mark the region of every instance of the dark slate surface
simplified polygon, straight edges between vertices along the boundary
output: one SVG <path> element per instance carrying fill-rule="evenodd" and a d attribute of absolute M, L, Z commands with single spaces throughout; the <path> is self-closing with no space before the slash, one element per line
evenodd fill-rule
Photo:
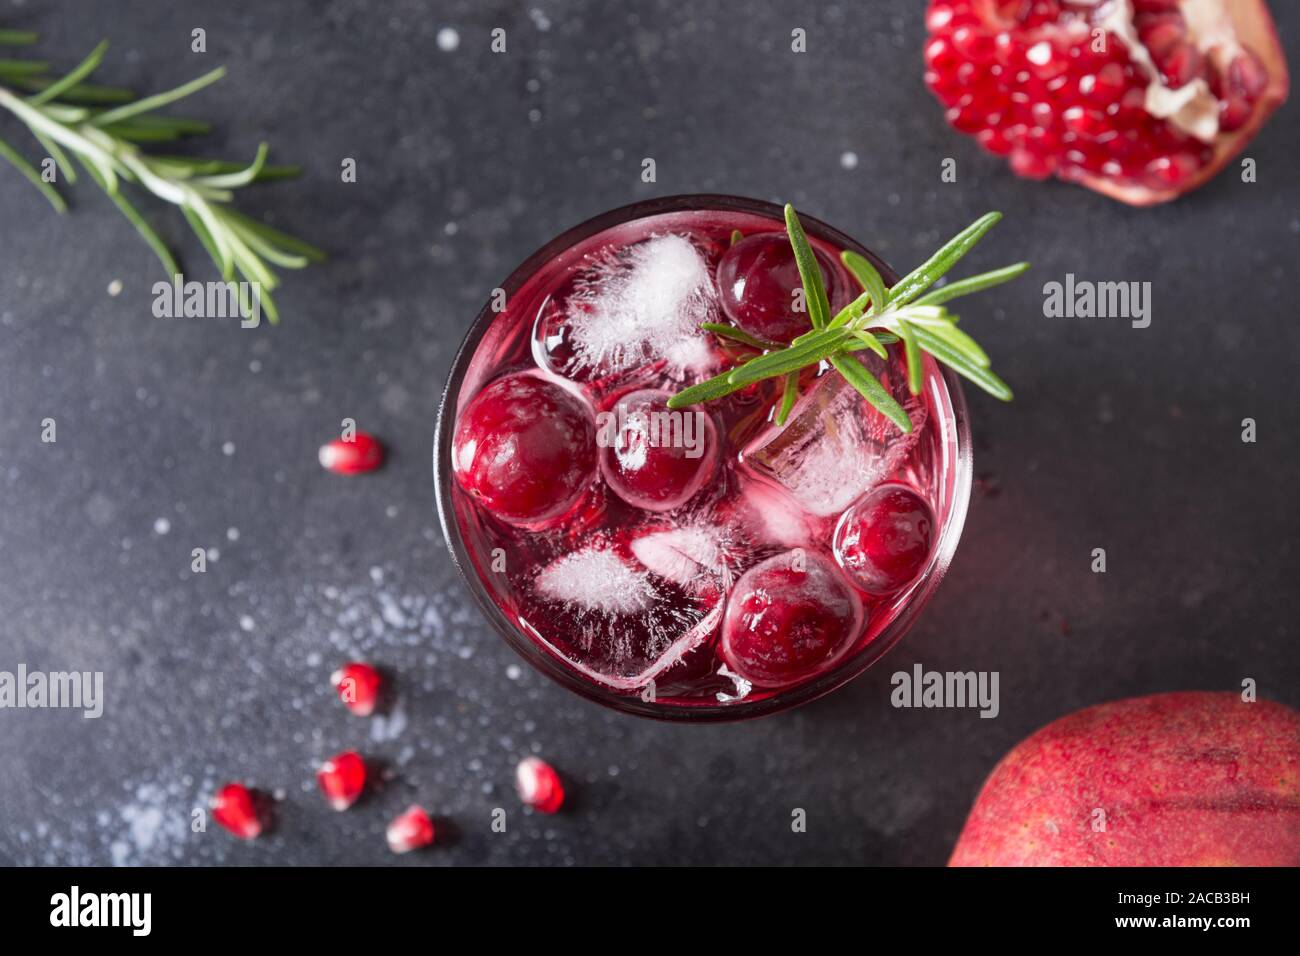
<path fill-rule="evenodd" d="M 1282 112 L 1252 148 L 1261 181 L 1246 186 L 1229 175 L 1176 205 L 1138 212 L 1068 185 L 1023 183 L 947 128 L 920 81 L 921 4 L 502 3 L 498 2 L 4 3 L 0 21 L 46 33 L 43 51 L 69 65 L 102 36 L 114 42 L 104 78 L 154 90 L 223 63 L 232 75 L 190 107 L 216 123 L 211 150 L 248 156 L 263 136 L 307 175 L 248 197 L 248 209 L 327 245 L 334 261 L 287 280 L 278 329 L 150 316 L 157 263 L 103 198 L 84 185 L 62 220 L 6 167 L 0 179 L 0 668 L 104 670 L 109 698 L 100 721 L 58 711 L 0 711 L 0 863 L 387 863 L 385 821 L 416 798 L 449 821 L 446 846 L 402 863 L 943 863 L 982 778 L 1011 744 L 1054 717 L 1101 700 L 1174 689 L 1235 687 L 1251 676 L 1265 695 L 1300 705 L 1295 487 L 1300 435 L 1295 379 L 1300 330 L 1287 289 L 1300 232 L 1295 109 Z M 973 394 L 978 492 L 951 575 L 913 633 L 876 668 L 831 698 L 787 715 L 735 726 L 664 726 L 601 710 L 525 669 L 479 619 L 455 575 L 437 530 L 428 462 L 437 399 L 456 344 L 491 287 L 548 237 L 593 214 L 649 195 L 711 190 L 786 200 L 853 233 L 903 270 L 980 212 L 1000 207 L 1008 217 L 971 268 L 1031 257 L 1036 275 L 963 310 L 1019 396 L 1010 407 Z M 1040 283 L 1072 271 L 1082 278 L 1152 281 L 1155 320 L 1145 331 L 1114 320 L 1044 319 Z M 1001 672 L 1001 715 L 891 709 L 889 674 L 914 665 Z M 253 845 L 190 830 L 190 810 L 231 777 L 283 792 L 275 834 Z M 330 696 L 325 677 L 348 655 L 371 657 L 399 674 L 399 708 L 384 721 L 353 718 Z M 334 814 L 315 793 L 314 763 L 351 746 L 387 763 L 391 780 L 352 812 Z M 352 481 L 322 473 L 314 451 L 346 415 L 388 440 L 393 456 L 382 474 Z M 543 753 L 571 779 L 571 811 L 549 820 L 520 814 L 509 781 L 516 760 Z M 157 219 L 205 278 L 207 266 L 175 215 Z M 1300 45 L 1300 8 L 1279 2 L 1285 44 Z M 192 547 L 219 551 L 203 576 L 189 572 Z M 342 157 L 358 159 L 359 183 L 338 182 Z M 509 52 L 492 56 L 487 32 L 505 27 Z M 808 30 L 809 54 L 789 53 L 792 28 Z M 939 182 L 942 158 L 958 160 L 959 183 Z M 488 831 L 495 806 L 510 811 L 505 835 Z M 192 28 L 207 29 L 208 54 L 189 52 Z M 1243 445 L 1239 422 L 1256 417 L 1260 441 Z M 657 159 L 658 183 L 639 182 L 643 156 Z M 1109 573 L 1089 572 L 1093 548 L 1107 549 Z M 39 442 L 44 417 L 57 419 L 57 444 Z M 792 808 L 807 810 L 807 833 L 791 833 Z M 451 53 L 436 42 L 446 26 L 460 33 Z M 31 147 L 5 115 L 0 134 Z"/>

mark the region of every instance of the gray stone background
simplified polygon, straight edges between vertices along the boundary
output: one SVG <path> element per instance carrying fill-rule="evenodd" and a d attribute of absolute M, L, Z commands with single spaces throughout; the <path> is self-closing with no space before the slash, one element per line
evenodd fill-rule
<path fill-rule="evenodd" d="M 949 128 L 921 82 L 922 3 L 460 2 L 2 2 L 0 22 L 44 33 L 41 52 L 69 66 L 104 36 L 113 42 L 101 79 L 156 91 L 223 63 L 231 75 L 185 108 L 216 123 L 204 151 L 244 158 L 266 137 L 276 159 L 305 164 L 300 181 L 248 191 L 244 208 L 328 247 L 333 261 L 285 280 L 281 326 L 242 332 L 229 323 L 151 317 L 158 263 L 93 186 L 70 189 L 74 210 L 61 219 L 7 166 L 0 179 L 0 668 L 104 670 L 109 701 L 100 721 L 61 711 L 0 711 L 0 863 L 389 864 L 382 829 L 395 812 L 418 799 L 444 820 L 442 845 L 402 865 L 618 863 L 943 863 L 983 777 L 1014 742 L 1056 716 L 1101 700 L 1174 689 L 1233 688 L 1253 676 L 1264 695 L 1299 705 L 1296 466 L 1300 459 L 1294 266 L 1300 223 L 1295 108 L 1284 109 L 1252 147 L 1260 182 L 1247 186 L 1230 174 L 1170 207 L 1135 211 L 1070 185 L 1024 183 Z M 667 726 L 614 714 L 567 693 L 521 665 L 472 608 L 440 541 L 428 465 L 436 404 L 454 349 L 489 291 L 533 248 L 589 215 L 650 195 L 712 190 L 787 201 L 856 235 L 904 271 L 980 212 L 998 207 L 1007 217 L 967 268 L 1033 259 L 1032 278 L 974 300 L 962 312 L 1018 395 L 1010 406 L 971 393 L 980 484 L 951 574 L 913 633 L 878 666 L 839 693 L 796 712 L 737 726 Z M 890 708 L 890 673 L 914 665 L 1001 672 L 1001 716 Z M 1041 283 L 1064 276 L 1153 282 L 1153 324 L 1043 318 Z M 228 778 L 284 792 L 275 833 L 251 845 L 189 829 L 190 811 Z M 352 811 L 334 814 L 315 791 L 314 764 L 351 746 L 386 764 L 388 781 Z M 367 722 L 345 712 L 326 684 L 332 667 L 358 655 L 397 673 L 398 708 Z M 392 454 L 384 472 L 350 481 L 322 472 L 315 451 L 347 415 L 386 439 Z M 543 754 L 570 779 L 570 807 L 554 819 L 518 813 L 510 773 L 527 752 Z M 153 219 L 203 278 L 210 268 L 177 214 L 159 209 Z M 1286 46 L 1300 45 L 1300 7 L 1275 2 Z M 202 576 L 188 570 L 192 547 L 218 551 Z M 510 811 L 507 834 L 488 832 L 493 807 Z M 343 156 L 357 158 L 359 182 L 338 182 Z M 508 54 L 489 53 L 488 32 L 507 29 Z M 0 136 L 36 150 L 6 114 Z M 788 52 L 793 27 L 807 29 L 809 53 Z M 658 183 L 639 182 L 641 157 L 657 159 Z M 943 157 L 957 159 L 959 183 L 938 181 Z M 1109 573 L 1089 572 L 1092 548 L 1107 549 Z M 1243 445 L 1239 422 L 1258 419 L 1259 443 Z M 207 30 L 207 55 L 189 52 L 191 29 Z M 57 419 L 57 444 L 39 442 L 42 418 Z M 807 833 L 790 832 L 794 807 L 807 810 Z M 436 43 L 447 26 L 461 38 L 453 52 Z"/>

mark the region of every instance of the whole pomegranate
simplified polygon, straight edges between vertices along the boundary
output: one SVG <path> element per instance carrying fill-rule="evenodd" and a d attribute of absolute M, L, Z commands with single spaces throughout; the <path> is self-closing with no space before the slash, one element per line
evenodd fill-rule
<path fill-rule="evenodd" d="M 1289 82 L 1285 59 L 1265 0 L 932 0 L 926 18 L 931 36 L 925 47 L 926 83 L 946 108 L 948 122 L 996 155 L 1006 156 L 1017 175 L 1039 180 L 1054 175 L 1138 206 L 1168 201 L 1208 181 L 1251 141 L 1275 109 L 1286 100 Z"/>
<path fill-rule="evenodd" d="M 993 770 L 974 805 L 949 863 L 953 866 L 1300 866 L 1300 713 L 1274 702 L 1245 702 L 1234 693 L 1178 692 L 1124 700 L 1090 707 L 1054 721 L 1014 747 Z"/>

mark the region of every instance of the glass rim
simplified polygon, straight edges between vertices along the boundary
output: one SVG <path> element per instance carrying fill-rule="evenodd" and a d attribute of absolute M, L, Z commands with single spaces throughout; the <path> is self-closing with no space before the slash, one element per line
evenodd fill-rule
<path fill-rule="evenodd" d="M 944 523 L 931 568 L 890 623 L 866 645 L 817 677 L 757 701 L 697 705 L 653 703 L 603 686 L 571 669 L 524 634 L 493 600 L 474 567 L 452 505 L 451 442 L 460 389 L 479 344 L 498 315 L 489 299 L 475 318 L 455 354 L 437 411 L 432 461 L 438 516 L 452 561 L 486 619 L 511 648 L 543 674 L 583 697 L 623 713 L 672 722 L 729 722 L 773 714 L 809 703 L 843 686 L 880 660 L 909 630 L 947 574 L 964 526 L 972 486 L 973 460 L 968 408 L 959 378 L 951 369 L 936 363 L 947 393 L 956 437 L 951 515 Z M 618 207 L 586 220 L 557 235 L 525 259 L 500 286 L 509 298 L 536 272 L 563 251 L 596 234 L 635 219 L 670 213 L 720 211 L 753 214 L 784 224 L 783 208 L 775 203 L 731 195 L 702 193 L 653 198 Z M 801 212 L 799 218 L 808 235 L 867 256 L 890 285 L 899 278 L 877 255 L 844 232 Z"/>

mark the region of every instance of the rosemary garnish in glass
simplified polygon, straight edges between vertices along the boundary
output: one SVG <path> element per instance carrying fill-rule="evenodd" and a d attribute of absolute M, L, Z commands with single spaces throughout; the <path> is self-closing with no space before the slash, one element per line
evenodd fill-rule
<path fill-rule="evenodd" d="M 991 370 L 989 357 L 973 339 L 958 327 L 958 318 L 943 306 L 949 300 L 1006 282 L 1024 273 L 1030 265 L 1023 262 L 930 289 L 1002 218 L 996 211 L 982 216 L 935 252 L 928 260 L 889 288 L 869 261 L 853 251 L 842 251 L 841 260 L 863 289 L 860 295 L 832 317 L 821 273 L 793 206 L 785 205 L 786 226 L 800 274 L 811 330 L 786 345 L 761 340 L 729 324 L 705 323 L 703 329 L 761 352 L 733 369 L 676 393 L 668 403 L 674 409 L 723 397 L 754 383 L 783 375 L 785 380 L 775 422 L 783 426 L 798 396 L 798 373 L 826 361 L 866 400 L 905 433 L 913 429 L 909 415 L 854 353 L 866 349 L 888 359 L 886 346 L 903 343 L 910 393 L 919 395 L 922 387 L 922 351 L 1005 402 L 1012 399 L 1011 389 Z"/>

